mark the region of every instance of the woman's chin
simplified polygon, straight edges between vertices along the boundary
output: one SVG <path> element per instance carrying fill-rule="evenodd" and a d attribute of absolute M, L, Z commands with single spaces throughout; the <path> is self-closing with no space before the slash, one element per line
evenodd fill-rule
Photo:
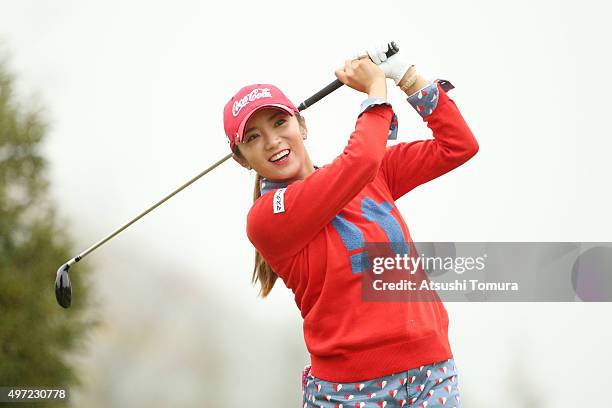
<path fill-rule="evenodd" d="M 280 182 L 294 180 L 297 178 L 299 172 L 292 166 L 280 169 L 272 169 L 266 178 L 272 181 Z"/>

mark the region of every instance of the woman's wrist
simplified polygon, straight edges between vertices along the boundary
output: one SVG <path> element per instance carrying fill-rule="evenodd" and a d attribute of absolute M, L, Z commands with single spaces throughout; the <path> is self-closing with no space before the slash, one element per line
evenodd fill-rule
<path fill-rule="evenodd" d="M 386 80 L 383 76 L 382 80 L 378 80 L 370 85 L 366 92 L 369 98 L 380 98 L 387 99 L 387 89 Z"/>
<path fill-rule="evenodd" d="M 419 90 L 429 85 L 429 81 L 417 73 L 413 65 L 406 72 L 401 80 L 398 85 L 405 93 L 409 96 L 413 94 Z"/>

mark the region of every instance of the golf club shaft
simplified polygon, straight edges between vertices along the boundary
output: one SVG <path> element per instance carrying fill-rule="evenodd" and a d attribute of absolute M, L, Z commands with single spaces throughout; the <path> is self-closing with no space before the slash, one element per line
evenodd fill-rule
<path fill-rule="evenodd" d="M 74 258 L 67 262 L 68 266 L 70 266 L 84 257 L 120 233 L 131 225 L 169 199 L 218 166 L 231 157 L 231 153 L 230 153 L 196 176 L 178 188 L 158 202 L 118 229 L 109 235 L 93 245 Z"/>
<path fill-rule="evenodd" d="M 69 267 L 82 259 L 90 253 L 123 231 L 131 225 L 143 217 L 163 203 L 224 162 L 233 155 L 230 153 L 196 176 L 171 193 L 155 204 L 121 227 L 87 249 L 77 256 L 68 261 L 66 264 Z M 337 79 L 300 104 L 297 110 L 303 111 L 342 86 L 342 82 Z M 386 57 L 390 57 L 400 50 L 395 43 L 390 42 Z"/>

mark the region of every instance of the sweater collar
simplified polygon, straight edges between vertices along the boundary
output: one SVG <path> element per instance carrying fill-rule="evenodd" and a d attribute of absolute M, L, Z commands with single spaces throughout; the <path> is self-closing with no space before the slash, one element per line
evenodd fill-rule
<path fill-rule="evenodd" d="M 281 188 L 285 188 L 291 183 L 285 182 L 278 182 L 272 181 L 264 177 L 261 177 L 260 188 L 260 195 L 263 195 L 268 192 L 277 189 Z M 315 165 L 314 164 L 315 171 L 319 169 L 319 167 Z"/>

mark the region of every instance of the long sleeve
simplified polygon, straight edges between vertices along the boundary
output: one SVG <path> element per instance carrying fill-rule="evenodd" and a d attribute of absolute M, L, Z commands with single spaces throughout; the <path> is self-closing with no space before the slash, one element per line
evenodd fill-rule
<path fill-rule="evenodd" d="M 286 187 L 264 194 L 254 203 L 247 217 L 247 235 L 255 247 L 269 263 L 293 255 L 309 243 L 319 231 L 323 228 L 369 183 L 376 177 L 384 156 L 391 122 L 394 112 L 389 104 L 373 106 L 361 113 L 347 145 L 341 154 L 331 163 L 318 169 L 303 180 L 297 180 Z"/>
<path fill-rule="evenodd" d="M 475 138 L 453 100 L 449 98 L 439 82 L 431 86 L 436 92 L 425 92 L 421 90 L 411 97 L 413 101 L 417 98 L 423 98 L 423 103 L 419 104 L 409 101 L 422 116 L 423 120 L 432 131 L 434 139 L 424 140 L 397 144 L 386 149 L 381 167 L 381 171 L 390 189 L 394 200 L 398 199 L 405 194 L 416 187 L 448 172 L 464 163 L 477 153 L 479 147 Z M 418 106 L 424 106 L 427 111 L 419 110 Z"/>

